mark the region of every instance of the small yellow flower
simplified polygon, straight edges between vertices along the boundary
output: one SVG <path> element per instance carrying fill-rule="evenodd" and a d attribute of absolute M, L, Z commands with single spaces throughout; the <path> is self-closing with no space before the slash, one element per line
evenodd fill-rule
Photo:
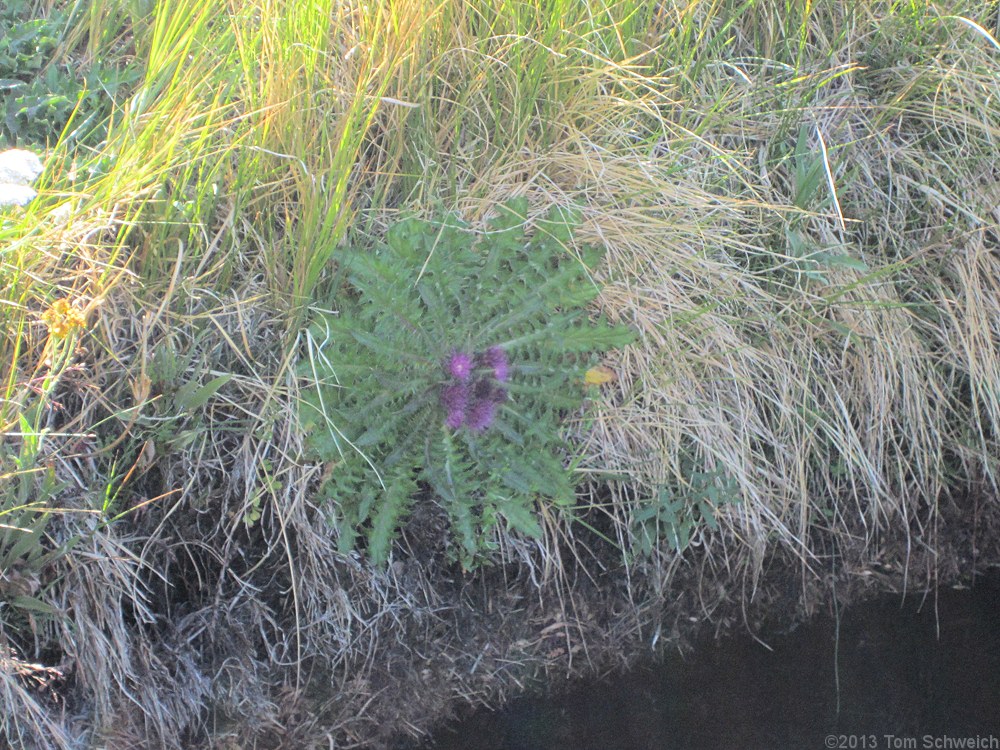
<path fill-rule="evenodd" d="M 41 318 L 48 328 L 50 336 L 57 338 L 65 338 L 78 329 L 82 329 L 87 325 L 83 312 L 73 306 L 65 299 L 59 299 L 46 311 L 42 314 Z"/>

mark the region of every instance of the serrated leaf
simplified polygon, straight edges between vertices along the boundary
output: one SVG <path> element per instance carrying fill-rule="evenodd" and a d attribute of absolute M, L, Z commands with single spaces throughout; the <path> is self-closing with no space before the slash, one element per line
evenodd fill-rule
<path fill-rule="evenodd" d="M 634 334 L 628 329 L 622 326 L 611 326 L 603 322 L 590 326 L 581 326 L 556 333 L 553 337 L 561 351 L 572 352 L 584 352 L 597 350 L 605 351 L 626 346 L 634 341 Z"/>
<path fill-rule="evenodd" d="M 511 528 L 531 538 L 540 538 L 543 532 L 535 514 L 530 507 L 516 502 L 508 502 L 498 509 L 499 514 L 507 520 Z"/>

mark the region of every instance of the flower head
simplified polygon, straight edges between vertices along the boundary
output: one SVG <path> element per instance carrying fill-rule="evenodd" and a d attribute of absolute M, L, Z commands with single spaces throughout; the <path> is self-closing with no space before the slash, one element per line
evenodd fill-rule
<path fill-rule="evenodd" d="M 474 432 L 481 432 L 488 428 L 494 420 L 497 403 L 491 399 L 475 401 L 467 413 L 466 420 L 466 424 L 469 429 Z"/>
<path fill-rule="evenodd" d="M 460 428 L 465 420 L 465 412 L 457 410 L 453 410 L 448 412 L 445 422 L 446 426 L 451 429 L 456 430 Z"/>
<path fill-rule="evenodd" d="M 65 338 L 76 330 L 85 328 L 86 322 L 84 315 L 80 310 L 73 306 L 65 299 L 59 299 L 54 302 L 51 307 L 42 314 L 41 318 L 49 330 L 49 334 L 54 338 Z"/>
<path fill-rule="evenodd" d="M 457 429 L 461 427 L 466 418 L 466 413 L 468 409 L 469 395 L 469 388 L 463 384 L 453 384 L 442 389 L 440 400 L 447 413 L 445 424 L 452 429 Z"/>
<path fill-rule="evenodd" d="M 497 407 L 508 399 L 507 389 L 501 385 L 509 379 L 509 363 L 505 352 L 500 346 L 493 346 L 472 356 L 463 351 L 454 349 L 444 364 L 444 369 L 453 379 L 451 383 L 442 387 L 439 400 L 446 413 L 445 424 L 453 430 L 464 426 L 472 432 L 482 432 L 491 426 L 495 418 Z"/>
<path fill-rule="evenodd" d="M 500 382 L 506 382 L 509 376 L 509 364 L 506 354 L 502 348 L 498 346 L 490 346 L 481 356 L 481 361 L 484 366 L 492 369 L 495 379 Z"/>
<path fill-rule="evenodd" d="M 451 376 L 463 382 L 468 380 L 474 368 L 474 363 L 472 358 L 469 354 L 457 350 L 452 353 L 447 362 L 446 368 Z"/>

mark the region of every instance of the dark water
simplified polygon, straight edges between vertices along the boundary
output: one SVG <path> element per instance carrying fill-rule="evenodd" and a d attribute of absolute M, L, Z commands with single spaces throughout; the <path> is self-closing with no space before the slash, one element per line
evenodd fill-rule
<path fill-rule="evenodd" d="M 558 698 L 522 698 L 500 712 L 479 712 L 461 724 L 438 733 L 426 750 L 658 750 L 708 748 L 774 749 L 849 748 L 1000 748 L 1000 577 L 978 578 L 970 590 L 940 590 L 936 596 L 884 597 L 840 612 L 839 630 L 835 618 L 817 619 L 785 635 L 766 639 L 770 651 L 745 632 L 721 641 L 704 641 L 689 657 L 668 656 L 664 662 L 606 682 L 577 685 Z"/>

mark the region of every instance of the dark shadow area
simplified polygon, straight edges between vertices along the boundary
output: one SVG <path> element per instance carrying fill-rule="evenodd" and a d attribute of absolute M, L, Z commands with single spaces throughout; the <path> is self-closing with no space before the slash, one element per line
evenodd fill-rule
<path fill-rule="evenodd" d="M 976 579 L 972 587 L 906 596 L 886 596 L 842 610 L 839 617 L 817 618 L 786 634 L 762 638 L 768 648 L 744 631 L 720 640 L 703 639 L 688 656 L 668 655 L 661 661 L 607 681 L 568 685 L 559 697 L 522 697 L 500 712 L 477 712 L 459 725 L 439 732 L 424 750 L 656 750 L 710 748 L 783 749 L 839 747 L 848 748 L 1000 748 L 1000 575 Z"/>

